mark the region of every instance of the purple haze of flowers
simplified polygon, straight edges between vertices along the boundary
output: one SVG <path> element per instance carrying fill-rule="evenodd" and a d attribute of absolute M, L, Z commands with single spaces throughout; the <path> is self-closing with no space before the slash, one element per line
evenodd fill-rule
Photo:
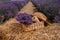
<path fill-rule="evenodd" d="M 32 2 L 35 6 L 39 12 L 43 12 L 47 17 L 49 21 L 53 22 L 55 15 L 58 15 L 59 14 L 60 6 L 60 0 L 32 0 Z"/>
<path fill-rule="evenodd" d="M 19 10 L 30 1 L 28 0 L 11 0 L 11 2 L 12 2 L 17 6 Z"/>
<path fill-rule="evenodd" d="M 60 23 L 60 16 L 56 15 L 58 16 L 55 16 L 54 20 L 56 23 Z"/>
<path fill-rule="evenodd" d="M 0 2 L 0 25 L 2 21 L 2 24 L 3 23 L 10 18 L 15 17 L 17 15 L 18 11 L 20 11 L 21 8 L 28 3 L 28 0 L 21 0 L 19 1 L 10 1 Z M 2 20 L 2 19 L 3 19 L 4 20 Z"/>
<path fill-rule="evenodd" d="M 32 16 L 28 14 L 25 13 L 21 13 L 16 16 L 16 20 L 23 24 L 32 24 L 33 23 L 32 20 Z"/>

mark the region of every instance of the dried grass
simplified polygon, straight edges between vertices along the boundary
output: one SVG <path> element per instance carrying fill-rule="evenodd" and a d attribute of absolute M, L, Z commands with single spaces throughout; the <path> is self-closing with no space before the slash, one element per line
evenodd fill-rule
<path fill-rule="evenodd" d="M 31 25 L 35 25 L 35 26 L 33 26 L 33 28 L 32 27 L 30 28 L 30 27 L 26 27 L 26 29 L 24 28 L 24 30 L 22 29 L 22 25 L 21 24 L 19 24 L 19 22 L 17 22 L 15 18 L 12 18 L 6 22 L 4 24 L 0 25 L 0 40 L 60 40 L 60 24 L 56 24 L 56 23 L 50 25 L 52 25 L 44 26 L 43 24 L 45 23 L 40 22 L 37 20 L 37 23 L 36 24 L 35 23 Z M 27 31 L 23 31 L 26 30 L 27 28 L 30 30 L 27 30 Z M 40 29 L 39 26 L 37 27 L 37 25 L 40 25 Z M 36 28 L 35 30 L 32 29 Z M 27 13 L 30 13 L 31 11 Z M 42 23 L 42 26 L 41 26 L 41 23 Z M 27 6 L 28 9 L 29 7 Z M 33 20 L 36 21 L 36 20 Z M 30 5 L 29 5 L 30 6 Z M 24 9 L 25 10 L 25 9 Z M 30 10 L 30 9 L 29 10 Z M 24 26 L 24 25 L 23 26 Z M 26 25 L 25 25 L 26 26 Z M 43 26 L 43 27 L 42 27 Z M 37 27 L 37 28 L 36 27 Z"/>
<path fill-rule="evenodd" d="M 8 23 L 6 23 L 5 25 L 2 25 L 0 26 L 0 40 L 60 40 L 60 25 L 59 24 L 53 24 L 43 28 L 37 29 L 36 30 L 24 31 L 21 29 L 22 25 L 19 24 L 14 22 L 9 23 L 10 21 L 15 21 L 12 19 L 9 20 Z M 6 24 L 8 24 L 8 26 L 6 26 Z M 9 24 L 8 23 L 9 23 Z M 12 23 L 12 24 L 11 24 Z M 15 24 L 14 23 L 15 23 Z M 31 29 L 31 28 L 30 29 Z"/>

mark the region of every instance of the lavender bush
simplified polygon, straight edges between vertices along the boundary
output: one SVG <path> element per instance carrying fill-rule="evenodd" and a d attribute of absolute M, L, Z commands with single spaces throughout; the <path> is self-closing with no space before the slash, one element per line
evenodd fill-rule
<path fill-rule="evenodd" d="M 59 13 L 60 7 L 60 0 L 32 0 L 32 2 L 38 10 L 39 12 L 43 12 L 47 17 L 50 22 L 56 22 L 54 21 L 52 20 L 56 20 L 54 19 L 56 15 L 60 15 Z M 57 18 L 56 17 L 56 19 L 57 19 Z M 59 19 L 58 18 L 58 20 L 59 20 Z"/>
<path fill-rule="evenodd" d="M 3 15 L 5 17 L 1 19 L 4 19 L 4 21 L 17 15 L 18 14 L 18 10 L 19 12 L 21 8 L 28 3 L 28 0 L 25 0 L 21 1 L 10 1 L 4 2 L 0 2 L 0 15 Z M 0 23 L 2 21 L 0 18 Z M 2 11 L 2 12 L 1 13 L 1 11 Z"/>

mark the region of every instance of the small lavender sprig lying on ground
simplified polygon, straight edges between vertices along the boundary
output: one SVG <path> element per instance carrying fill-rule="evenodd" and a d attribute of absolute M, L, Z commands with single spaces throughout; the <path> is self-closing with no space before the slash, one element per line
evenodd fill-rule
<path fill-rule="evenodd" d="M 32 20 L 32 16 L 28 14 L 25 13 L 21 13 L 16 16 L 16 20 L 23 24 L 32 24 L 33 23 Z"/>

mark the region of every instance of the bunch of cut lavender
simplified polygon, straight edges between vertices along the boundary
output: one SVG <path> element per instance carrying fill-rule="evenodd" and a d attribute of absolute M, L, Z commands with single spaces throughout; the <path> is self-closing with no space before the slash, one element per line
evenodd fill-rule
<path fill-rule="evenodd" d="M 25 13 L 21 13 L 16 16 L 16 20 L 23 24 L 32 24 L 33 23 L 32 20 L 32 16 L 28 14 Z"/>

